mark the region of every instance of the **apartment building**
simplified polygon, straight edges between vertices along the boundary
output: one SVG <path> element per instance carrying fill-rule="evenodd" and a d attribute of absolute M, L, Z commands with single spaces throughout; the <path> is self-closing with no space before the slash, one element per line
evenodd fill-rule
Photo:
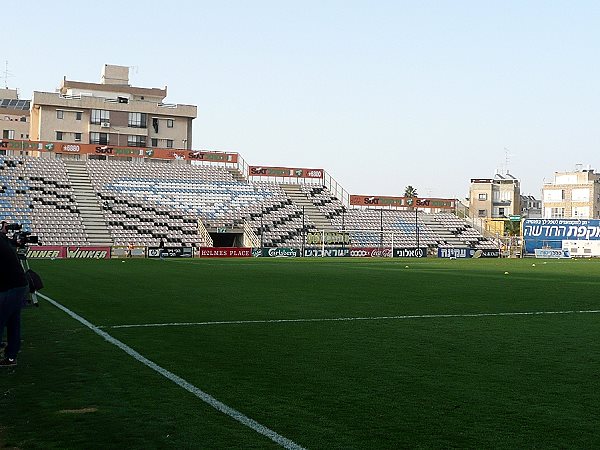
<path fill-rule="evenodd" d="M 30 101 L 19 99 L 17 89 L 0 89 L 0 119 L 1 139 L 8 139 L 25 140 L 29 139 L 30 127 Z"/>
<path fill-rule="evenodd" d="M 532 195 L 520 195 L 521 211 L 521 216 L 524 218 L 542 218 L 542 201 L 536 198 Z"/>
<path fill-rule="evenodd" d="M 504 175 L 496 174 L 493 179 L 488 178 L 484 179 L 471 179 L 469 198 L 469 215 L 473 218 L 507 218 L 512 215 L 521 215 L 520 198 L 520 185 L 519 180 L 512 175 L 508 173 Z"/>
<path fill-rule="evenodd" d="M 118 146 L 192 149 L 192 120 L 197 117 L 197 107 L 193 105 L 169 104 L 165 102 L 168 88 L 149 88 L 130 86 L 129 81 L 129 68 L 125 66 L 110 65 L 106 64 L 102 70 L 100 83 L 73 81 L 64 78 L 58 91 L 54 93 L 34 91 L 32 100 L 30 139 L 38 141 L 63 141 Z"/>
<path fill-rule="evenodd" d="M 596 219 L 600 218 L 600 174 L 596 173 L 590 168 L 584 169 L 579 165 L 574 172 L 555 172 L 553 182 L 545 183 L 543 187 L 543 217 L 548 219 L 553 218 Z"/>

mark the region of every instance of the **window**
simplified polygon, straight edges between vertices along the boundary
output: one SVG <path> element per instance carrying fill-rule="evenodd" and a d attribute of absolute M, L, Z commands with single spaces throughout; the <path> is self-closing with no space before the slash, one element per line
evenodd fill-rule
<path fill-rule="evenodd" d="M 151 146 L 154 147 L 158 147 L 158 139 L 156 138 L 152 138 L 151 141 Z"/>
<path fill-rule="evenodd" d="M 146 137 L 144 136 L 130 135 L 128 137 L 128 141 L 127 145 L 133 147 L 145 147 L 146 145 Z"/>
<path fill-rule="evenodd" d="M 573 189 L 571 193 L 571 197 L 572 201 L 577 202 L 589 202 L 590 200 L 590 190 L 587 188 L 580 188 L 576 189 Z"/>
<path fill-rule="evenodd" d="M 555 184 L 577 184 L 577 176 L 576 174 L 574 175 L 556 175 L 555 178 Z"/>
<path fill-rule="evenodd" d="M 486 217 L 486 210 L 478 210 L 478 216 L 481 217 Z"/>
<path fill-rule="evenodd" d="M 551 217 L 549 218 L 564 218 L 565 216 L 565 209 L 564 207 L 561 207 L 557 208 L 551 208 Z"/>
<path fill-rule="evenodd" d="M 58 110 L 56 111 L 57 115 L 57 119 L 63 119 L 64 117 L 64 111 L 62 110 Z"/>
<path fill-rule="evenodd" d="M 63 140 L 63 132 L 61 131 L 56 131 L 56 140 L 59 141 Z"/>
<path fill-rule="evenodd" d="M 82 137 L 82 134 L 80 133 L 74 133 L 74 139 L 76 142 L 80 142 Z"/>
<path fill-rule="evenodd" d="M 585 219 L 590 218 L 589 213 L 589 207 L 587 206 L 581 206 L 577 207 L 573 207 L 572 210 L 572 217 L 576 218 Z"/>
<path fill-rule="evenodd" d="M 543 195 L 544 193 L 544 201 L 547 202 L 561 202 L 564 198 L 563 190 L 558 190 L 554 189 L 556 190 L 544 190 Z"/>
<path fill-rule="evenodd" d="M 487 200 L 487 194 L 485 193 L 480 193 L 479 195 L 478 193 L 478 198 L 480 201 L 484 201 Z"/>
<path fill-rule="evenodd" d="M 15 131 L 13 130 L 3 130 L 3 138 L 6 139 L 14 139 L 14 135 Z"/>
<path fill-rule="evenodd" d="M 20 120 L 20 122 L 26 122 L 27 120 L 27 118 L 25 117 L 21 117 Z"/>
<path fill-rule="evenodd" d="M 90 143 L 94 144 L 98 144 L 105 145 L 109 144 L 109 135 L 106 133 L 91 132 L 90 135 Z"/>
<path fill-rule="evenodd" d="M 75 113 L 76 115 L 76 120 L 80 121 L 81 119 L 82 121 L 82 112 L 77 112 Z"/>
<path fill-rule="evenodd" d="M 501 216 L 505 216 L 505 208 L 499 208 L 498 211 L 499 215 Z"/>
<path fill-rule="evenodd" d="M 110 112 L 105 110 L 100 110 L 92 109 L 91 112 L 91 121 L 89 121 L 93 124 L 100 124 L 104 122 L 110 122 Z"/>
<path fill-rule="evenodd" d="M 173 140 L 169 139 L 167 139 L 166 142 L 166 147 L 169 148 L 173 148 Z"/>
<path fill-rule="evenodd" d="M 173 128 L 174 126 L 174 120 L 172 119 L 167 119 L 167 128 Z"/>
<path fill-rule="evenodd" d="M 146 122 L 147 124 L 147 115 L 144 113 L 138 113 L 132 112 L 134 113 L 129 113 L 128 124 L 129 127 L 140 128 L 145 128 L 147 127 Z"/>

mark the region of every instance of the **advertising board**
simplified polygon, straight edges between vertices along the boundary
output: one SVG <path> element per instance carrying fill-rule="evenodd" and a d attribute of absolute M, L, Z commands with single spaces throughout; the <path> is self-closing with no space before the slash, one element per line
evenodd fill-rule
<path fill-rule="evenodd" d="M 155 258 L 159 257 L 168 258 L 193 258 L 193 247 L 166 247 L 162 248 L 156 247 L 149 247 L 147 254 L 148 258 Z"/>
<path fill-rule="evenodd" d="M 475 252 L 473 249 L 465 247 L 463 248 L 443 248 L 439 247 L 438 250 L 438 258 L 471 258 Z"/>
<path fill-rule="evenodd" d="M 536 249 L 562 249 L 562 240 L 600 240 L 600 219 L 525 219 L 522 224 L 525 253 L 530 254 L 534 254 Z"/>
<path fill-rule="evenodd" d="M 416 248 L 415 246 L 411 248 L 394 248 L 394 257 L 405 258 L 413 258 L 411 257 L 422 258 L 427 257 L 427 248 L 425 247 Z"/>
<path fill-rule="evenodd" d="M 252 248 L 248 247 L 200 247 L 199 257 L 218 257 L 222 258 L 243 257 L 252 257 Z"/>

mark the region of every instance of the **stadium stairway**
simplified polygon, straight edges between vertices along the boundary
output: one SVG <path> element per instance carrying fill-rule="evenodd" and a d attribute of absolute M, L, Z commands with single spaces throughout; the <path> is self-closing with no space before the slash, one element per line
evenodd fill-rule
<path fill-rule="evenodd" d="M 300 185 L 296 184 L 281 184 L 280 186 L 286 194 L 299 208 L 304 210 L 304 213 L 309 222 L 311 222 L 315 226 L 317 230 L 334 231 L 338 231 L 332 224 L 330 220 L 317 208 L 302 190 Z"/>
<path fill-rule="evenodd" d="M 469 245 L 455 235 L 443 225 L 438 222 L 434 220 L 433 215 L 429 214 L 422 214 L 418 216 L 435 234 L 439 240 L 439 245 L 446 245 L 452 247 L 468 247 Z"/>
<path fill-rule="evenodd" d="M 233 179 L 239 182 L 247 183 L 248 181 L 241 172 L 237 169 L 230 168 L 226 168 L 227 171 L 232 174 Z"/>
<path fill-rule="evenodd" d="M 73 189 L 75 199 L 80 215 L 83 226 L 88 237 L 89 244 L 96 245 L 113 245 L 102 210 L 94 193 L 90 179 L 86 169 L 85 162 L 73 160 L 65 160 L 67 175 Z"/>

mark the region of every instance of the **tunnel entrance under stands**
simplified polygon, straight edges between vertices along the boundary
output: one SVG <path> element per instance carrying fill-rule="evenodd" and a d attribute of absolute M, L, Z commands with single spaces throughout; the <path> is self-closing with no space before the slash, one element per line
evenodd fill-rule
<path fill-rule="evenodd" d="M 243 233 L 239 232 L 239 233 L 232 232 L 228 233 L 214 232 L 209 232 L 210 235 L 213 241 L 213 247 L 243 247 Z"/>

